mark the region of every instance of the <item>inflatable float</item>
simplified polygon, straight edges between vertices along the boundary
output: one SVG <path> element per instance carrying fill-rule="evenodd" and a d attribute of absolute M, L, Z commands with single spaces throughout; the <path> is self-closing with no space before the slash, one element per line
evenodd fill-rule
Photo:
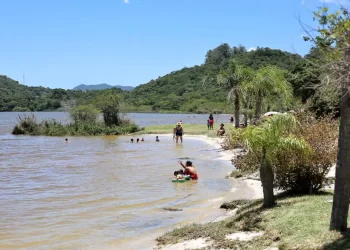
<path fill-rule="evenodd" d="M 181 183 L 191 180 L 190 176 L 186 176 L 182 179 L 172 179 L 172 182 L 180 182 Z"/>

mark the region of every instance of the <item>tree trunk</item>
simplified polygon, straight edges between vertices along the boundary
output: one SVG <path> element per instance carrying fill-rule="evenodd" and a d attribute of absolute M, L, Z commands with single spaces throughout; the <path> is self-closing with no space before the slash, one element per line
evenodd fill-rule
<path fill-rule="evenodd" d="M 258 119 L 260 118 L 262 107 L 262 96 L 260 92 L 260 90 L 257 97 L 256 105 L 255 114 L 255 118 Z"/>
<path fill-rule="evenodd" d="M 274 206 L 275 205 L 275 201 L 273 188 L 273 184 L 274 178 L 273 171 L 271 166 L 266 159 L 266 151 L 267 150 L 263 149 L 263 154 L 262 159 L 260 165 L 260 176 L 262 184 L 263 190 L 263 203 L 265 208 L 269 208 Z"/>
<path fill-rule="evenodd" d="M 246 112 L 244 115 L 244 126 L 247 127 L 248 123 L 248 115 Z"/>
<path fill-rule="evenodd" d="M 235 95 L 234 106 L 235 104 L 235 128 L 239 128 L 240 120 L 240 104 L 239 93 L 237 89 L 236 89 L 234 93 Z"/>
<path fill-rule="evenodd" d="M 350 163 L 350 100 L 348 91 L 348 87 L 350 87 L 349 70 L 347 65 L 346 66 L 343 75 L 345 78 L 344 82 L 342 82 L 342 93 L 340 111 L 340 123 L 338 145 L 338 153 L 336 169 L 336 176 L 331 219 L 330 226 L 330 230 L 344 231 L 347 230 L 347 219 L 348 215 L 349 205 Z M 350 49 L 349 47 L 345 49 L 344 57 L 346 65 L 350 63 Z"/>

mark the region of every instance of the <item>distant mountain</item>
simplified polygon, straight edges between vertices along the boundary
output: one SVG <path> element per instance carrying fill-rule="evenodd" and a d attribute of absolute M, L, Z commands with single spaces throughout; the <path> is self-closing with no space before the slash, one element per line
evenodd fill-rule
<path fill-rule="evenodd" d="M 123 86 L 117 85 L 113 86 L 108 84 L 102 83 L 104 84 L 91 85 L 87 85 L 81 84 L 72 89 L 75 90 L 80 90 L 84 91 L 89 90 L 100 90 L 114 88 L 119 88 L 126 91 L 129 91 L 134 89 L 134 87 L 128 86 Z"/>

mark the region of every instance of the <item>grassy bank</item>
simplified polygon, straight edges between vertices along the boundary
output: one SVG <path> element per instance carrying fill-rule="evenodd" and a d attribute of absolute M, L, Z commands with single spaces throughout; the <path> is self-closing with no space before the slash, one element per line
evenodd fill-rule
<path fill-rule="evenodd" d="M 184 137 L 186 134 L 191 135 L 206 135 L 211 137 L 215 137 L 219 128 L 219 124 L 215 124 L 213 130 L 208 130 L 207 126 L 202 124 L 183 124 L 184 133 Z M 175 127 L 175 125 L 151 125 L 153 126 L 148 126 L 144 128 L 145 129 L 140 132 L 135 133 L 137 134 L 142 134 L 140 133 L 147 134 L 172 134 Z M 233 127 L 232 124 L 227 123 L 228 124 L 225 124 L 226 133 L 227 135 L 232 127 Z"/>
<path fill-rule="evenodd" d="M 323 193 L 318 195 L 288 197 L 283 195 L 278 196 L 278 205 L 271 209 L 262 209 L 262 201 L 258 200 L 252 201 L 234 201 L 230 203 L 225 203 L 222 207 L 228 209 L 233 209 L 238 207 L 238 211 L 236 215 L 223 221 L 205 224 L 193 224 L 171 231 L 160 237 L 157 240 L 160 245 L 172 244 L 187 240 L 202 238 L 211 238 L 213 249 L 252 249 L 261 250 L 271 246 L 280 249 L 326 249 L 330 250 L 341 249 L 350 249 L 350 237 L 336 232 L 332 232 L 328 231 L 332 204 L 327 201 L 332 199 L 332 194 L 328 193 Z M 226 239 L 226 235 L 242 231 L 246 231 L 265 232 L 262 236 L 256 238 L 250 241 L 244 241 L 230 240 Z"/>

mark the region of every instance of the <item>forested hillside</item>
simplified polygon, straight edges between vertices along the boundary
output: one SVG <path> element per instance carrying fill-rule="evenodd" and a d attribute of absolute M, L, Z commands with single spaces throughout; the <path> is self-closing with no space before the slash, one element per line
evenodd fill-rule
<path fill-rule="evenodd" d="M 125 102 L 136 109 L 150 109 L 155 111 L 160 110 L 179 110 L 187 112 L 214 112 L 218 111 L 228 112 L 232 112 L 232 105 L 228 105 L 227 98 L 227 90 L 216 84 L 204 84 L 204 79 L 210 75 L 215 77 L 215 73 L 225 68 L 230 60 L 235 60 L 238 64 L 256 69 L 269 65 L 273 65 L 285 70 L 290 71 L 303 60 L 301 56 L 278 50 L 267 48 L 257 48 L 256 50 L 248 52 L 245 47 L 241 46 L 232 48 L 227 44 L 223 44 L 218 47 L 207 52 L 204 64 L 179 70 L 137 87 L 132 91 L 128 93 L 124 93 Z"/>
<path fill-rule="evenodd" d="M 49 111 L 64 110 L 65 106 L 70 106 L 74 105 L 87 104 L 100 94 L 103 90 L 88 91 L 84 92 L 80 90 L 78 91 L 59 89 L 53 89 L 41 87 L 30 87 L 20 84 L 16 81 L 3 75 L 0 75 L 0 111 Z M 119 90 L 120 94 L 123 91 Z"/>
<path fill-rule="evenodd" d="M 227 90 L 221 86 L 213 82 L 208 83 L 205 80 L 208 76 L 215 77 L 216 74 L 225 69 L 230 61 L 234 60 L 236 63 L 256 70 L 264 66 L 273 65 L 285 70 L 288 72 L 295 71 L 296 66 L 302 63 L 303 58 L 299 55 L 268 48 L 259 48 L 248 52 L 244 46 L 231 47 L 227 44 L 223 44 L 212 50 L 209 50 L 203 59 L 203 64 L 188 68 L 184 68 L 170 73 L 164 76 L 141 85 L 129 92 L 120 90 L 122 100 L 124 104 L 123 107 L 126 111 L 167 111 L 196 112 L 232 112 L 232 104 L 227 102 Z M 90 90 L 86 92 L 60 89 L 52 89 L 40 87 L 30 87 L 22 85 L 15 81 L 5 76 L 0 76 L 0 111 L 33 111 L 56 110 L 63 110 L 67 103 L 84 104 L 91 102 L 97 96 L 104 90 Z"/>

